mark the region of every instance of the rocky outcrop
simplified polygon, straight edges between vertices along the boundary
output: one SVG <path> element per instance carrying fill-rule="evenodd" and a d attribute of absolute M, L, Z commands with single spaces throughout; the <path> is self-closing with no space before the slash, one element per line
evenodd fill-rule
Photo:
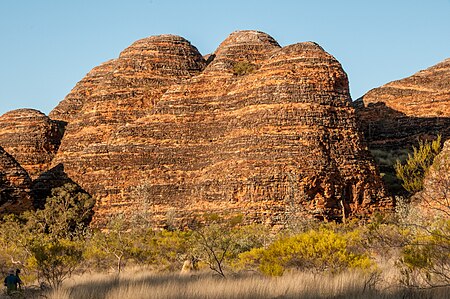
<path fill-rule="evenodd" d="M 116 213 L 136 208 L 136 199 L 132 195 L 138 186 L 144 186 L 154 218 L 161 224 L 171 211 L 179 221 L 201 213 L 243 214 L 247 220 L 280 224 L 291 216 L 302 217 L 309 215 L 330 219 L 352 216 L 362 216 L 390 206 L 374 165 L 359 136 L 349 94 L 347 77 L 338 61 L 315 43 L 307 42 L 281 48 L 275 40 L 265 33 L 254 31 L 239 31 L 231 34 L 208 59 L 208 67 L 199 52 L 181 37 L 159 36 L 137 41 L 112 62 L 112 73 L 107 73 L 81 102 L 82 106 L 70 121 L 54 164 L 61 163 L 70 178 L 99 199 L 96 217 L 99 222 Z M 84 94 L 80 83 L 78 94 Z"/>
<path fill-rule="evenodd" d="M 16 160 L 1 147 L 0 148 L 0 213 L 19 213 L 32 208 L 32 199 L 30 194 L 31 186 L 31 180 L 26 171 L 18 164 Z"/>
<path fill-rule="evenodd" d="M 378 88 L 373 89 L 354 103 L 358 116 L 360 128 L 364 133 L 365 137 L 369 144 L 369 148 L 376 157 L 380 166 L 380 170 L 390 176 L 390 181 L 395 181 L 392 165 L 397 158 L 404 158 L 408 150 L 420 140 L 435 138 L 438 134 L 442 135 L 444 140 L 450 137 L 450 58 L 438 64 L 404 79 L 391 82 Z M 394 186 L 392 190 L 395 194 L 399 190 Z"/>
<path fill-rule="evenodd" d="M 391 82 L 378 88 L 373 89 L 354 103 L 361 122 L 361 127 L 369 144 L 387 147 L 400 147 L 413 144 L 419 139 L 440 133 L 446 136 L 450 136 L 449 124 L 450 114 L 450 58 L 434 66 L 403 79 Z"/>
<path fill-rule="evenodd" d="M 18 109 L 6 113 L 0 116 L 0 144 L 7 152 L 11 154 L 14 158 L 29 174 L 32 178 L 36 178 L 40 173 L 49 169 L 51 162 L 55 155 L 59 147 L 64 131 L 64 125 L 59 122 L 53 121 L 43 113 L 39 111 L 31 109 Z"/>

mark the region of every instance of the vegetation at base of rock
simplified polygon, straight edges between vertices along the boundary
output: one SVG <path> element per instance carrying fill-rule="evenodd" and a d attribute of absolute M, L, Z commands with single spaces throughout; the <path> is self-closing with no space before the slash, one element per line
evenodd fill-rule
<path fill-rule="evenodd" d="M 448 254 L 450 250 L 450 222 L 431 219 L 418 219 L 412 211 L 390 215 L 376 214 L 368 224 L 355 220 L 349 220 L 345 224 L 309 222 L 298 218 L 302 225 L 292 225 L 275 230 L 263 225 L 244 225 L 245 216 L 240 214 L 223 218 L 216 214 L 207 214 L 194 218 L 190 225 L 182 230 L 154 230 L 150 224 L 139 226 L 119 215 L 112 219 L 104 230 L 96 230 L 88 227 L 84 215 L 90 215 L 91 199 L 78 192 L 76 186 L 67 185 L 54 190 L 43 210 L 5 217 L 0 226 L 0 262 L 3 272 L 12 267 L 22 267 L 25 281 L 29 282 L 37 279 L 45 282 L 55 289 L 60 288 L 68 277 L 76 273 L 82 273 L 88 269 L 92 271 L 122 273 L 124 269 L 136 266 L 163 272 L 178 272 L 187 259 L 199 265 L 192 269 L 209 270 L 224 278 L 230 278 L 240 273 L 250 272 L 265 276 L 281 276 L 298 271 L 323 275 L 339 275 L 353 270 L 371 277 L 369 284 L 376 284 L 383 270 L 383 263 L 395 260 L 395 270 L 398 276 L 398 285 L 407 288 L 441 287 L 449 285 L 450 260 Z M 58 211 L 51 217 L 43 217 L 51 211 Z M 77 201 L 84 198 L 84 204 Z M 81 217 L 75 217 L 78 212 Z"/>
<path fill-rule="evenodd" d="M 419 285 L 431 286 L 435 287 L 444 286 L 450 286 L 450 220 L 436 222 L 432 227 L 427 228 L 425 231 L 421 231 L 413 237 L 412 242 L 402 249 L 402 256 L 400 262 L 403 282 L 405 285 L 413 287 Z"/>
<path fill-rule="evenodd" d="M 413 153 L 409 155 L 404 165 L 399 161 L 396 162 L 395 167 L 397 177 L 403 182 L 402 186 L 409 192 L 413 194 L 423 189 L 423 180 L 428 170 L 433 163 L 435 157 L 438 155 L 442 148 L 441 136 L 439 135 L 437 139 L 431 142 L 423 141 L 419 142 L 419 147 L 413 147 Z"/>
<path fill-rule="evenodd" d="M 233 66 L 233 74 L 239 76 L 247 75 L 255 71 L 256 70 L 256 66 L 253 64 L 249 62 L 245 61 L 239 61 L 241 62 L 236 62 Z"/>
<path fill-rule="evenodd" d="M 360 240 L 361 236 L 357 230 L 346 233 L 339 233 L 327 228 L 322 228 L 318 230 L 313 230 L 287 237 L 282 237 L 274 242 L 266 248 L 256 248 L 244 253 L 240 255 L 240 258 L 245 265 L 257 265 L 259 270 L 265 274 L 273 276 L 279 276 L 283 274 L 286 269 L 291 268 L 310 271 L 338 273 L 352 268 L 363 269 L 369 269 L 374 266 L 370 259 L 364 252 L 362 248 L 358 248 L 357 244 Z"/>
<path fill-rule="evenodd" d="M 380 175 L 386 187 L 391 194 L 397 195 L 406 193 L 402 185 L 402 181 L 396 176 L 395 168 L 394 167 L 397 161 L 404 163 L 408 157 L 409 151 L 405 149 L 399 149 L 401 150 L 393 149 L 371 149 L 370 152 L 379 168 Z"/>
<path fill-rule="evenodd" d="M 6 273 L 8 268 L 20 266 L 25 268 L 25 278 L 38 279 L 57 289 L 61 284 L 79 265 L 85 244 L 84 240 L 91 217 L 92 219 L 94 202 L 90 196 L 83 191 L 79 186 L 71 184 L 52 189 L 52 195 L 48 197 L 44 209 L 24 212 L 21 216 L 9 215 L 4 217 L 0 227 L 0 243 L 2 247 L 2 272 Z"/>

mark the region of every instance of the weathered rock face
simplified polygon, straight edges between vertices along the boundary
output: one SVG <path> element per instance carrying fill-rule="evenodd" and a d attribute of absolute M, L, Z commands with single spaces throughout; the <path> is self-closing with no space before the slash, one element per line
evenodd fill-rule
<path fill-rule="evenodd" d="M 365 107 L 377 103 L 385 103 L 387 107 L 411 117 L 450 117 L 450 58 L 449 58 L 425 70 L 420 71 L 412 76 L 399 80 L 388 83 L 380 87 L 371 90 L 359 100 L 363 102 Z"/>
<path fill-rule="evenodd" d="M 170 36 L 155 37 L 139 41 L 123 52 L 115 62 L 118 66 L 97 85 L 68 126 L 55 163 L 62 163 L 71 178 L 98 199 L 97 221 L 105 220 L 106 216 L 130 208 L 132 189 L 144 184 L 151 199 L 151 209 L 157 219 L 163 221 L 167 211 L 176 211 L 176 217 L 183 219 L 200 213 L 245 214 L 248 220 L 282 223 L 293 205 L 297 216 L 311 214 L 324 218 L 340 218 L 344 210 L 346 216 L 363 215 L 390 205 L 373 164 L 360 139 L 349 94 L 347 76 L 338 62 L 315 43 L 301 43 L 281 48 L 275 40 L 267 34 L 255 31 L 240 31 L 231 34 L 208 59 L 209 65 L 202 71 L 205 63 L 200 54 L 182 38 Z M 241 73 L 237 68 L 238 64 L 247 70 Z"/>
<path fill-rule="evenodd" d="M 114 71 L 115 60 L 110 60 L 94 68 L 80 81 L 76 85 L 66 97 L 53 109 L 49 115 L 50 119 L 59 120 L 65 122 L 71 122 L 76 116 L 83 106 L 85 102 L 103 79 L 106 76 Z"/>
<path fill-rule="evenodd" d="M 20 109 L 8 112 L 0 116 L 0 144 L 6 151 L 12 155 L 15 159 L 29 174 L 32 178 L 36 178 L 40 173 L 48 169 L 59 147 L 64 131 L 64 126 L 59 122 L 53 121 L 44 114 L 39 111 L 31 109 Z"/>
<path fill-rule="evenodd" d="M 120 126 L 126 125 L 134 120 L 151 113 L 154 105 L 168 88 L 173 85 L 178 84 L 202 71 L 206 63 L 198 50 L 186 40 L 180 37 L 171 35 L 162 35 L 139 40 L 123 51 L 118 59 L 113 60 L 90 72 L 57 107 L 50 115 L 55 118 L 68 121 L 65 135 L 59 152 L 53 163 L 55 166 L 62 163 L 66 171 L 74 181 L 90 187 L 88 191 L 94 195 L 102 197 L 109 195 L 107 190 L 116 186 L 115 177 L 121 174 L 117 170 L 123 166 L 133 167 L 137 171 L 135 166 L 120 162 L 118 166 L 111 163 L 107 146 L 110 135 Z"/>
<path fill-rule="evenodd" d="M 416 143 L 421 136 L 434 135 L 439 132 L 446 136 L 450 136 L 449 126 L 450 122 L 450 58 L 438 64 L 404 79 L 391 82 L 378 88 L 373 89 L 354 103 L 361 122 L 361 126 L 370 145 L 374 144 L 387 147 L 399 147 Z"/>
<path fill-rule="evenodd" d="M 407 78 L 392 82 L 370 91 L 361 98 L 354 102 L 358 117 L 360 127 L 363 132 L 372 152 L 381 157 L 380 171 L 393 174 L 392 161 L 405 155 L 404 149 L 408 150 L 421 139 L 433 139 L 440 133 L 445 141 L 450 135 L 450 58 L 425 70 L 419 72 Z"/>
<path fill-rule="evenodd" d="M 0 148 L 0 213 L 19 213 L 32 208 L 32 199 L 30 194 L 31 180 L 26 171 L 18 164 L 16 160 L 1 147 Z"/>

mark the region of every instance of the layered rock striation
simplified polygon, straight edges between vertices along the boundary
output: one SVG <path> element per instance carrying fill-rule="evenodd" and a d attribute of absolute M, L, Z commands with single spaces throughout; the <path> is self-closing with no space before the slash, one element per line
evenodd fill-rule
<path fill-rule="evenodd" d="M 97 221 L 102 222 L 115 213 L 135 209 L 139 204 L 132 195 L 138 186 L 144 186 L 150 203 L 148 207 L 160 224 L 164 222 L 169 211 L 180 221 L 202 213 L 243 214 L 249 220 L 282 225 L 290 216 L 301 217 L 311 215 L 325 219 L 367 215 L 377 209 L 389 208 L 391 204 L 387 198 L 375 167 L 359 135 L 349 94 L 347 77 L 338 61 L 315 43 L 307 42 L 281 48 L 275 40 L 265 33 L 254 31 L 239 31 L 231 34 L 208 59 L 208 66 L 196 49 L 181 37 L 163 35 L 138 41 L 111 62 L 110 71 L 84 91 L 82 81 L 75 87 L 77 96 L 87 94 L 75 102 L 82 105 L 70 104 L 75 95 L 66 98 L 51 115 L 71 115 L 64 138 L 54 163 L 63 165 L 69 177 L 98 198 Z M 64 112 L 62 107 L 74 107 L 78 112 Z"/>
<path fill-rule="evenodd" d="M 450 122 L 450 59 L 447 59 L 429 68 L 421 71 L 409 77 L 388 83 L 378 88 L 373 89 L 355 102 L 356 110 L 360 119 L 361 127 L 370 145 L 389 147 L 399 147 L 416 143 L 418 139 L 439 133 L 445 136 L 450 136 L 449 126 Z"/>
<path fill-rule="evenodd" d="M 417 145 L 419 140 L 433 139 L 440 134 L 444 140 L 450 137 L 450 59 L 446 59 L 438 64 L 404 79 L 391 82 L 380 87 L 373 89 L 354 103 L 358 118 L 358 123 L 365 136 L 370 149 L 377 159 L 381 170 L 389 177 L 388 181 L 392 182 L 392 192 L 397 193 L 400 189 L 396 186 L 393 165 L 396 159 L 404 159 L 413 145 Z"/>
<path fill-rule="evenodd" d="M 19 213 L 32 208 L 33 204 L 31 194 L 31 180 L 27 172 L 21 167 L 17 161 L 0 146 L 0 213 Z"/>
<path fill-rule="evenodd" d="M 28 173 L 33 178 L 37 178 L 41 172 L 48 170 L 53 159 L 59 147 L 64 131 L 64 124 L 60 122 L 54 121 L 41 112 L 33 109 L 18 109 L 6 113 L 0 116 L 0 144 Z"/>

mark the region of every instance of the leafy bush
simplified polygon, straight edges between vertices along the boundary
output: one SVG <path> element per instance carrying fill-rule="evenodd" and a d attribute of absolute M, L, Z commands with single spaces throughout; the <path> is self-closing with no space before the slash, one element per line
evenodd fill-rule
<path fill-rule="evenodd" d="M 30 252 L 32 253 L 31 264 L 34 264 L 40 275 L 51 287 L 57 289 L 65 279 L 71 275 L 80 262 L 82 257 L 82 248 L 78 242 L 65 239 L 57 240 L 39 239 L 34 242 L 32 246 L 30 246 Z"/>
<path fill-rule="evenodd" d="M 426 172 L 433 163 L 434 159 L 439 153 L 442 147 L 441 140 L 441 136 L 438 136 L 438 138 L 431 142 L 419 142 L 419 148 L 413 147 L 413 155 L 409 154 L 405 164 L 403 164 L 399 161 L 396 162 L 395 167 L 397 177 L 404 182 L 402 185 L 409 193 L 415 193 L 423 189 L 423 182 Z"/>
<path fill-rule="evenodd" d="M 239 76 L 241 76 L 249 74 L 255 71 L 256 67 L 255 65 L 246 61 L 239 61 L 241 62 L 236 62 L 233 66 L 233 74 Z"/>
<path fill-rule="evenodd" d="M 174 231 L 162 230 L 164 231 L 155 232 L 140 244 L 136 244 L 135 246 L 144 246 L 147 250 L 141 251 L 141 255 L 146 263 L 156 266 L 158 270 L 176 271 L 180 270 L 184 261 L 190 256 L 190 240 L 192 236 L 192 231 Z"/>
<path fill-rule="evenodd" d="M 91 197 L 78 186 L 73 184 L 67 184 L 52 190 L 52 195 L 47 199 L 44 209 L 26 212 L 19 216 L 10 215 L 5 217 L 0 225 L 0 244 L 3 253 L 7 255 L 14 264 L 20 264 L 28 269 L 24 272 L 38 274 L 31 278 L 38 278 L 43 280 L 54 287 L 58 287 L 64 279 L 71 275 L 74 270 L 80 264 L 84 245 L 84 237 L 89 223 L 93 214 L 92 210 L 94 203 Z"/>
<path fill-rule="evenodd" d="M 52 189 L 51 196 L 47 198 L 44 209 L 40 209 L 24 214 L 27 218 L 28 226 L 37 233 L 42 233 L 57 238 L 73 238 L 84 233 L 90 222 L 94 213 L 93 208 L 95 204 L 95 200 L 77 185 L 68 183 L 63 186 Z"/>
<path fill-rule="evenodd" d="M 283 274 L 286 269 L 293 268 L 303 270 L 340 272 L 346 269 L 351 268 L 369 269 L 374 265 L 367 255 L 357 248 L 356 244 L 360 238 L 360 233 L 356 230 L 345 233 L 337 233 L 332 230 L 326 228 L 322 228 L 318 230 L 311 230 L 307 232 L 288 237 L 281 238 L 265 248 L 257 248 L 241 254 L 240 258 L 243 266 L 257 266 L 262 273 L 273 276 L 278 276 Z"/>
<path fill-rule="evenodd" d="M 431 229 L 429 228 L 416 235 L 412 243 L 403 248 L 399 265 L 403 274 L 402 283 L 408 286 L 417 287 L 425 287 L 450 286 L 450 219 L 436 223 Z"/>

